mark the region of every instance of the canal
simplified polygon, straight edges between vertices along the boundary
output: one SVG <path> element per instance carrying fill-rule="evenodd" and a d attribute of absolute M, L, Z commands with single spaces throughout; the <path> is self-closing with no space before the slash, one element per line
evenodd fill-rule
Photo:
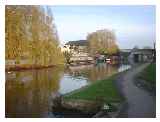
<path fill-rule="evenodd" d="M 98 80 L 103 79 L 114 74 L 114 73 L 121 72 L 131 67 L 129 66 L 131 65 L 121 65 L 115 66 L 104 64 L 103 63 L 96 66 L 92 65 L 76 66 L 69 67 L 67 68 L 57 67 L 38 70 L 28 70 L 22 71 L 6 72 L 5 101 L 5 107 L 6 117 L 55 117 L 54 113 L 52 111 L 52 100 L 55 95 L 60 94 L 64 94 L 70 92 L 74 90 L 93 83 L 97 81 Z"/>

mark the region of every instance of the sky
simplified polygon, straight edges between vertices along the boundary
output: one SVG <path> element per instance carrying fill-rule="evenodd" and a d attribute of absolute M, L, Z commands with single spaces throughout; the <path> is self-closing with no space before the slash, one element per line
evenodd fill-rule
<path fill-rule="evenodd" d="M 133 6 L 125 6 L 119 5 L 121 6 L 52 6 L 51 8 L 54 18 L 61 44 L 64 44 L 69 41 L 73 41 L 77 40 L 86 39 L 88 33 L 95 32 L 96 30 L 107 29 L 113 30 L 115 32 L 117 43 L 121 49 L 130 49 L 136 46 L 140 48 L 147 47 L 145 46 L 153 47 L 153 43 L 154 43 L 156 38 L 155 36 L 156 30 L 155 6 L 148 5 L 142 6 L 143 5 Z"/>

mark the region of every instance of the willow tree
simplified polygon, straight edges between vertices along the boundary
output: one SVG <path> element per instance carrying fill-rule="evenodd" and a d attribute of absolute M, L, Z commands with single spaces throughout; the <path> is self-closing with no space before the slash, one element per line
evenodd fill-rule
<path fill-rule="evenodd" d="M 116 54 L 118 51 L 118 47 L 116 43 L 116 38 L 114 32 L 106 29 L 104 30 L 99 30 L 95 32 L 88 34 L 87 39 L 87 40 L 89 43 L 88 48 L 91 54 L 93 54 L 93 55 L 97 53 L 104 54 L 113 55 L 111 54 Z"/>
<path fill-rule="evenodd" d="M 25 56 L 25 59 L 29 60 L 30 65 L 31 64 L 38 65 L 52 65 L 62 63 L 64 62 L 63 56 L 59 48 L 59 41 L 56 29 L 54 22 L 53 15 L 52 16 L 51 11 L 48 7 L 47 10 L 40 6 L 6 6 L 6 16 L 5 14 L 6 20 L 6 59 L 22 60 Z"/>
<path fill-rule="evenodd" d="M 25 19 L 24 13 L 24 9 L 21 8 L 23 7 L 13 6 L 6 6 L 5 22 L 6 26 L 5 24 L 5 30 L 6 36 L 5 34 L 6 48 L 6 58 L 9 59 L 15 59 L 17 64 L 22 56 L 22 52 L 23 54 L 25 50 L 25 46 L 22 45 L 25 45 L 26 36 L 25 29 L 25 23 L 24 19 Z"/>

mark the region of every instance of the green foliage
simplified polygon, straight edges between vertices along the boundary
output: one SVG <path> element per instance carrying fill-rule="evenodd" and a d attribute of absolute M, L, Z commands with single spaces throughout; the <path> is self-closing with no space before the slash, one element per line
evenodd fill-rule
<path fill-rule="evenodd" d="M 65 51 L 64 54 L 65 60 L 66 58 L 66 63 L 69 64 L 70 64 L 70 58 L 72 57 L 72 53 L 67 51 Z"/>
<path fill-rule="evenodd" d="M 111 31 L 104 29 L 106 30 L 99 30 L 95 32 L 88 34 L 87 39 L 89 43 L 89 52 L 92 54 L 100 53 L 103 54 L 110 54 L 108 55 L 114 54 L 118 52 L 118 47 L 116 43 L 116 41 L 115 34 Z"/>
<path fill-rule="evenodd" d="M 7 59 L 11 59 L 16 60 L 17 63 L 21 62 L 19 61 L 25 59 L 29 60 L 31 64 L 36 65 L 45 65 L 45 66 L 49 65 L 53 65 L 60 64 L 64 63 L 64 59 L 63 55 L 60 50 L 58 37 L 55 25 L 52 23 L 54 23 L 53 16 L 52 16 L 49 8 L 47 8 L 47 13 L 42 7 L 38 6 L 6 6 L 5 13 L 5 24 L 6 22 L 5 31 L 6 35 L 5 39 L 6 45 L 6 53 L 5 58 Z"/>

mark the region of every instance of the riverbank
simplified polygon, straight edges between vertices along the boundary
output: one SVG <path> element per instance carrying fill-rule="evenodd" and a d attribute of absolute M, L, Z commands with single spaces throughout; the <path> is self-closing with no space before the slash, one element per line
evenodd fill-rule
<path fill-rule="evenodd" d="M 137 86 L 135 83 L 137 80 L 136 76 L 145 69 L 149 64 L 147 63 L 145 64 L 141 64 L 136 66 L 131 69 L 114 75 L 106 79 L 98 81 L 92 84 L 80 89 L 74 91 L 63 96 L 62 95 L 62 100 L 61 104 L 64 108 L 72 111 L 73 110 L 77 110 L 87 114 L 89 113 L 94 117 L 122 117 L 120 118 L 129 117 L 155 117 L 155 108 L 156 104 L 155 100 L 155 96 L 150 95 L 150 93 Z M 75 113 L 70 112 L 70 116 Z M 76 114 L 78 118 L 78 113 L 76 113 Z"/>
<path fill-rule="evenodd" d="M 79 89 L 67 94 L 64 96 L 62 97 L 67 100 L 72 99 L 86 100 L 97 101 L 102 101 L 107 104 L 107 103 L 112 102 L 118 102 L 122 101 L 122 97 L 119 94 L 113 81 L 114 81 L 114 80 L 116 76 L 117 75 L 114 75 L 106 79 L 97 81 L 94 83 L 85 87 L 86 88 Z"/>
<path fill-rule="evenodd" d="M 46 65 L 48 66 L 40 65 L 32 65 L 26 64 L 22 64 L 20 65 L 7 65 L 5 66 L 5 70 L 6 72 L 13 71 L 17 71 L 26 70 L 39 69 L 49 68 L 57 66 L 57 65 Z M 63 65 L 64 64 L 60 64 L 58 65 Z"/>
<path fill-rule="evenodd" d="M 62 110 L 68 110 L 68 113 L 65 113 L 68 115 L 69 113 L 71 117 L 77 116 L 81 116 L 81 114 L 77 115 L 78 113 L 73 112 L 74 110 L 79 111 L 87 115 L 93 115 L 90 117 L 99 117 L 103 115 L 107 116 L 108 117 L 112 117 L 118 110 L 119 112 L 119 106 L 120 108 L 123 101 L 124 103 L 124 98 L 120 95 L 118 91 L 114 81 L 117 75 L 117 74 L 105 79 L 97 81 L 94 83 L 90 85 L 86 86 L 82 88 L 66 94 L 56 99 L 54 99 L 53 104 L 54 102 L 53 111 L 56 112 L 60 112 L 60 110 L 63 114 L 65 112 Z"/>

